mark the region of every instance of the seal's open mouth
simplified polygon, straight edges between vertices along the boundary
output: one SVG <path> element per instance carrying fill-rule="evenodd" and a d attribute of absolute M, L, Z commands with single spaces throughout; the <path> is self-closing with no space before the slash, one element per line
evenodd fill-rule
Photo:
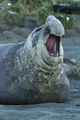
<path fill-rule="evenodd" d="M 50 36 L 48 38 L 46 42 L 46 47 L 50 55 L 55 56 L 59 56 L 60 54 L 60 37 L 53 35 L 55 34 L 50 34 Z"/>

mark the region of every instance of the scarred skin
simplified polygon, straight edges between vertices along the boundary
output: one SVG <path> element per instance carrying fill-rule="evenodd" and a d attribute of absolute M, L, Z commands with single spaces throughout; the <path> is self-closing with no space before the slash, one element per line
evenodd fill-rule
<path fill-rule="evenodd" d="M 61 42 L 60 43 L 60 54 L 55 56 L 50 54 L 49 53 L 45 45 L 46 42 L 48 37 L 51 35 L 49 34 L 53 34 L 61 38 L 64 33 L 64 29 L 60 21 L 53 16 L 52 15 L 48 17 L 44 25 L 40 27 L 35 29 L 28 37 L 25 42 L 18 43 L 16 44 L 12 44 L 0 45 L 0 91 L 0 104 L 32 104 L 36 103 L 53 102 L 62 102 L 66 101 L 69 95 L 70 87 L 69 82 L 63 70 L 63 50 Z"/>

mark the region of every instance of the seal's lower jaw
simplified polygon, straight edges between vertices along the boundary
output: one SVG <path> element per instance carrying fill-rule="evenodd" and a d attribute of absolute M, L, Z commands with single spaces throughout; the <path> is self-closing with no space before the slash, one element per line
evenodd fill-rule
<path fill-rule="evenodd" d="M 45 44 L 48 52 L 50 56 L 60 56 L 60 37 L 57 36 L 53 34 L 50 34 L 48 38 L 49 39 L 47 39 Z"/>

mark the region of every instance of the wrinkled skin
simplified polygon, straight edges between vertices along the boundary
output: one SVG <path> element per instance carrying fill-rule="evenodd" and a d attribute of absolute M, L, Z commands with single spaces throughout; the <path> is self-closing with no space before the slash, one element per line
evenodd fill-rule
<path fill-rule="evenodd" d="M 64 36 L 64 29 L 60 21 L 53 16 L 49 16 L 46 21 L 44 25 L 40 27 L 35 29 L 28 37 L 25 42 L 23 42 L 16 44 L 11 44 L 1 45 L 0 48 L 0 95 L 0 103 L 3 104 L 31 104 L 35 103 L 52 102 L 62 102 L 66 101 L 69 95 L 69 91 L 70 85 L 69 87 L 69 82 L 63 70 L 63 50 L 62 45 L 60 40 L 62 36 L 63 34 Z"/>

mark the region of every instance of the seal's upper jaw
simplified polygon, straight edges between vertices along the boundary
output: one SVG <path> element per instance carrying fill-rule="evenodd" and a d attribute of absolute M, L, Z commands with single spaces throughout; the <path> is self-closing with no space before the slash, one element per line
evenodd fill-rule
<path fill-rule="evenodd" d="M 62 35 L 63 37 L 64 33 L 64 28 L 60 21 L 53 16 L 49 16 L 46 21 L 45 32 L 44 32 L 45 34 L 47 30 L 48 32 L 47 31 L 48 36 L 45 44 L 48 52 L 49 52 L 50 55 L 55 56 L 59 56 L 60 54 L 60 40 Z"/>
<path fill-rule="evenodd" d="M 46 29 L 45 30 L 49 29 L 48 32 L 49 30 L 50 34 L 53 34 L 60 37 L 61 35 L 62 37 L 65 33 L 64 28 L 61 22 L 53 16 L 49 16 L 46 20 L 46 25 L 45 23 L 46 27 L 45 26 Z"/>

